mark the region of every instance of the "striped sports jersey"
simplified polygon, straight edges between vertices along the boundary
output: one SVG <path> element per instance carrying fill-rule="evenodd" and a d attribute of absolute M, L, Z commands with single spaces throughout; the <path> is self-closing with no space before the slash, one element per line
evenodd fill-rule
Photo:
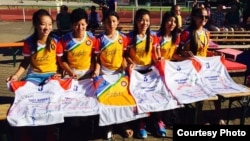
<path fill-rule="evenodd" d="M 245 86 L 235 83 L 236 82 L 232 79 L 227 70 L 223 64 L 222 58 L 221 56 L 205 57 L 201 57 L 195 56 L 194 58 L 201 63 L 201 69 L 199 72 L 199 76 L 200 74 L 203 83 L 205 87 L 210 89 L 213 93 L 219 94 L 226 93 L 230 93 L 247 92 L 248 90 Z"/>
<path fill-rule="evenodd" d="M 171 38 L 167 38 L 163 37 L 158 34 L 158 36 L 160 47 L 161 57 L 164 57 L 164 59 L 169 60 L 171 60 L 179 44 L 180 40 L 179 35 L 175 43 L 172 43 L 172 36 Z"/>
<path fill-rule="evenodd" d="M 207 56 L 207 50 L 209 45 L 210 35 L 209 31 L 208 31 L 205 29 L 203 29 L 202 32 L 196 34 L 196 35 L 198 39 L 199 40 L 198 45 L 197 53 L 193 55 L 205 57 Z M 191 34 L 189 30 L 190 29 L 187 29 L 182 32 L 180 36 L 181 42 L 180 44 L 184 46 L 184 50 L 186 51 L 190 51 L 190 34 Z"/>
<path fill-rule="evenodd" d="M 130 78 L 129 89 L 136 102 L 138 113 L 154 112 L 168 110 L 178 108 L 179 106 L 177 102 L 172 95 L 167 89 L 161 76 L 160 75 L 159 71 L 154 67 L 153 66 L 150 72 L 143 74 L 140 73 L 134 69 L 130 69 Z"/>
<path fill-rule="evenodd" d="M 180 104 L 185 104 L 200 101 L 213 96 L 216 94 L 212 93 L 210 89 L 204 86 L 199 75 L 198 76 L 198 72 L 200 69 L 200 63 L 194 60 L 188 60 L 176 62 L 167 60 L 163 60 L 164 62 L 164 76 L 167 87 L 176 98 Z"/>
<path fill-rule="evenodd" d="M 99 111 L 99 106 L 96 95 L 94 86 L 93 79 L 87 79 L 79 80 L 71 79 L 71 84 L 70 88 L 63 93 L 62 94 L 62 103 L 61 108 L 64 113 L 65 118 L 66 117 L 79 116 L 84 116 L 97 115 Z"/>
<path fill-rule="evenodd" d="M 128 34 L 129 43 L 128 41 L 129 53 L 129 55 L 130 57 L 136 65 L 147 66 L 147 65 L 151 65 L 153 60 L 152 61 L 153 56 L 154 58 L 153 47 L 157 47 L 159 44 L 158 39 L 155 32 L 151 31 L 150 34 L 150 41 L 149 50 L 148 54 L 145 50 L 146 50 L 146 36 L 143 38 L 141 38 L 137 36 L 136 43 L 136 48 L 132 45 L 134 45 L 133 40 L 133 31 Z"/>
<path fill-rule="evenodd" d="M 65 51 L 67 55 L 67 57 L 68 63 L 71 69 L 80 70 L 87 70 L 90 68 L 91 64 L 92 53 L 95 53 L 92 51 L 94 51 L 96 44 L 96 39 L 94 35 L 90 32 L 86 31 L 84 36 L 82 40 L 81 41 L 77 41 L 73 36 L 73 32 L 71 32 L 63 36 L 60 42 L 62 44 L 64 52 Z"/>
<path fill-rule="evenodd" d="M 126 51 L 127 41 L 127 37 L 122 33 L 117 31 L 115 38 L 112 40 L 109 38 L 103 33 L 98 36 L 98 45 L 95 52 L 100 54 L 100 62 L 102 66 L 112 71 L 118 70 L 121 66 L 123 61 L 123 53 L 125 49 Z"/>
<path fill-rule="evenodd" d="M 57 62 L 56 57 L 58 56 L 62 56 L 63 52 L 63 51 L 62 47 L 58 45 L 58 38 L 56 37 L 51 37 L 51 40 L 49 48 L 46 44 L 43 45 L 34 41 L 36 40 L 34 36 L 32 35 L 31 34 L 24 42 L 23 52 L 23 56 L 27 56 L 26 57 L 30 56 L 31 58 L 31 63 L 30 71 L 34 73 L 53 73 L 57 72 Z"/>
<path fill-rule="evenodd" d="M 64 114 L 61 108 L 61 95 L 70 85 L 70 81 L 66 80 L 56 79 L 50 79 L 47 83 L 43 85 L 38 85 L 29 81 L 14 81 L 9 84 L 11 88 L 15 94 L 15 98 L 13 103 L 8 113 L 7 119 L 11 126 L 30 126 L 49 125 L 64 122 Z"/>
<path fill-rule="evenodd" d="M 108 125 L 116 123 L 121 123 L 129 121 L 148 116 L 148 114 L 138 114 L 136 110 L 136 103 L 133 97 L 129 92 L 128 87 L 129 85 L 128 76 L 125 75 L 121 73 L 116 73 L 118 74 L 108 75 L 102 75 L 95 78 L 95 83 L 97 98 L 100 104 L 99 113 L 100 114 L 99 121 L 99 125 L 101 126 Z"/>

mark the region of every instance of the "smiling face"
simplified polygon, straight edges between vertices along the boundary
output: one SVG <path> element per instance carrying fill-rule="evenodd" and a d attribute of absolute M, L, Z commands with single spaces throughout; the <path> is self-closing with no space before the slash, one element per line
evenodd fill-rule
<path fill-rule="evenodd" d="M 113 31 L 117 29 L 119 22 L 117 17 L 112 15 L 111 15 L 106 19 L 105 20 L 105 24 L 104 22 L 105 26 L 105 29 L 110 32 L 111 31 Z"/>
<path fill-rule="evenodd" d="M 200 13 L 195 14 L 193 17 L 195 24 L 197 28 L 204 26 L 207 22 L 209 17 L 207 12 L 204 8 Z"/>
<path fill-rule="evenodd" d="M 165 27 L 166 33 L 169 32 L 173 31 L 176 27 L 177 25 L 177 21 L 175 17 L 171 17 L 168 19 L 167 20 L 165 24 Z"/>
<path fill-rule="evenodd" d="M 150 25 L 150 16 L 147 14 L 143 14 L 145 15 L 142 15 L 141 19 L 137 20 L 136 22 L 138 29 L 138 31 L 139 33 L 146 32 L 146 31 Z"/>
<path fill-rule="evenodd" d="M 48 36 L 52 30 L 53 29 L 53 25 L 52 20 L 50 16 L 42 16 L 40 17 L 40 21 L 39 25 L 36 26 L 36 30 L 37 30 L 39 36 L 41 37 Z"/>
<path fill-rule="evenodd" d="M 87 28 L 87 23 L 85 19 L 82 19 L 77 22 L 73 23 L 72 28 L 74 32 L 76 39 L 78 37 L 82 37 L 84 34 Z"/>

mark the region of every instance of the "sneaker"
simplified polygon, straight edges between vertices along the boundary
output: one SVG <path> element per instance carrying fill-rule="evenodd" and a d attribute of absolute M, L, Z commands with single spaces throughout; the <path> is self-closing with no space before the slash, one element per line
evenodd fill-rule
<path fill-rule="evenodd" d="M 143 139 L 147 138 L 147 131 L 143 128 L 139 130 L 138 135 L 139 138 L 145 138 Z"/>
<path fill-rule="evenodd" d="M 111 130 L 110 130 L 108 131 L 107 131 L 104 138 L 105 138 L 105 140 L 111 141 L 113 138 L 113 134 Z"/>
<path fill-rule="evenodd" d="M 167 130 L 165 129 L 165 125 L 163 121 L 158 121 L 156 124 L 156 132 L 158 136 L 162 137 L 166 137 Z"/>
<path fill-rule="evenodd" d="M 220 119 L 218 124 L 221 125 L 226 125 L 226 122 L 222 119 Z"/>
<path fill-rule="evenodd" d="M 141 138 L 145 138 L 143 139 L 147 138 L 147 135 L 146 126 L 144 122 L 145 121 L 140 121 L 139 128 L 138 137 Z"/>

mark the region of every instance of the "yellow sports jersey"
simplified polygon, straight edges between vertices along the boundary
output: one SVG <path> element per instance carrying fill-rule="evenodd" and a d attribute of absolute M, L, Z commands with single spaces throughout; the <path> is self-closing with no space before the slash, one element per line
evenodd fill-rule
<path fill-rule="evenodd" d="M 95 78 L 95 84 L 97 89 L 96 90 L 98 101 L 103 104 L 108 105 L 127 106 L 135 105 L 136 104 L 134 99 L 130 93 L 128 87 L 129 87 L 128 76 L 127 76 L 123 74 L 119 73 L 115 75 L 102 75 L 98 77 Z"/>
<path fill-rule="evenodd" d="M 178 37 L 175 43 L 172 43 L 172 38 L 167 38 L 159 36 L 161 37 L 159 37 L 160 47 L 161 57 L 164 57 L 164 59 L 169 60 L 171 60 L 174 54 L 179 43 L 179 39 L 180 40 Z"/>
<path fill-rule="evenodd" d="M 199 45 L 197 49 L 197 53 L 194 55 L 199 56 L 206 57 L 207 55 L 207 50 L 209 45 L 210 33 L 206 30 L 204 29 L 201 33 L 197 33 L 198 38 L 199 42 L 198 43 Z M 190 49 L 190 31 L 186 30 L 182 32 L 180 36 L 181 40 L 181 44 L 185 45 L 184 46 L 184 50 L 189 51 Z"/>
<path fill-rule="evenodd" d="M 125 35 L 117 31 L 116 37 L 112 40 L 108 38 L 105 34 L 102 34 L 98 36 L 98 47 L 96 51 L 96 53 L 100 53 L 100 62 L 102 66 L 110 70 L 114 70 L 113 71 L 117 70 L 122 66 L 123 58 L 123 54 L 124 50 L 126 50 L 127 43 L 127 39 Z"/>
<path fill-rule="evenodd" d="M 149 51 L 147 54 L 146 49 L 146 36 L 143 38 L 139 38 L 137 35 L 136 47 L 137 48 L 133 47 L 133 41 L 132 43 L 133 37 L 133 32 L 132 32 L 128 34 L 129 40 L 129 47 L 130 47 L 129 51 L 129 55 L 133 62 L 137 65 L 145 66 L 148 65 L 152 64 L 152 58 L 154 57 L 153 48 L 153 47 L 157 47 L 155 46 L 159 45 L 157 37 L 155 32 L 151 32 L 150 36 L 150 40 Z"/>
<path fill-rule="evenodd" d="M 81 41 L 78 41 L 73 38 L 72 32 L 69 33 L 62 37 L 61 42 L 61 43 L 63 47 L 65 53 L 66 51 L 68 63 L 70 67 L 71 68 L 77 70 L 86 70 L 90 68 L 91 64 L 91 62 L 92 54 L 95 48 L 96 44 L 96 39 L 92 33 L 86 31 L 84 37 Z"/>
<path fill-rule="evenodd" d="M 63 52 L 61 46 L 58 46 L 58 39 L 54 37 L 52 37 L 51 41 L 50 46 L 42 45 L 36 42 L 34 42 L 34 36 L 30 36 L 25 40 L 23 50 L 23 55 L 27 57 L 28 56 L 32 57 L 31 58 L 31 68 L 30 66 L 31 72 L 38 73 L 53 73 L 57 72 L 57 68 L 58 68 L 57 64 L 57 60 L 56 57 L 58 56 L 62 56 Z"/>
<path fill-rule="evenodd" d="M 181 15 L 177 15 L 178 23 L 178 28 L 181 28 L 182 26 L 182 19 Z"/>

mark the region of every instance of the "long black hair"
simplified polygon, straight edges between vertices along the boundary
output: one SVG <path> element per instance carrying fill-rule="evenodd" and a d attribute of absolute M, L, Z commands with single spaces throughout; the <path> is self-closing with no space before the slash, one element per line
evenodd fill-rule
<path fill-rule="evenodd" d="M 133 46 L 136 50 L 136 44 L 138 31 L 137 22 L 141 20 L 144 14 L 145 15 L 149 15 L 150 18 L 150 12 L 148 10 L 144 9 L 139 9 L 138 11 L 137 9 L 135 16 L 134 25 L 133 40 L 132 38 L 133 44 Z M 149 49 L 150 45 L 149 47 L 150 41 L 150 26 L 149 26 L 146 32 L 146 46 L 145 50 L 147 54 L 149 51 Z"/>
<path fill-rule="evenodd" d="M 32 36 L 33 36 L 33 41 L 32 45 L 35 46 L 37 46 L 38 34 L 37 28 L 36 27 L 40 26 L 41 22 L 41 17 L 46 16 L 50 17 L 53 24 L 53 19 L 49 12 L 47 10 L 43 9 L 40 9 L 35 12 L 34 13 L 32 19 L 32 24 L 34 28 L 34 32 Z M 46 48 L 50 49 L 52 37 L 52 35 L 50 34 L 47 39 L 46 42 Z"/>
<path fill-rule="evenodd" d="M 172 38 L 171 41 L 172 39 L 172 44 L 175 44 L 178 36 L 178 25 L 177 27 L 178 23 L 178 19 L 174 13 L 172 12 L 165 12 L 164 16 L 163 14 L 161 25 L 159 29 L 159 32 L 158 32 L 160 36 L 164 36 L 166 33 L 166 25 L 165 27 L 166 21 L 167 23 L 170 19 L 170 18 L 174 17 L 175 19 L 176 26 L 172 32 L 171 33 Z"/>
<path fill-rule="evenodd" d="M 199 45 L 198 40 L 198 38 L 196 34 L 197 26 L 194 20 L 194 17 L 198 15 L 202 15 L 202 11 L 205 10 L 206 12 L 206 9 L 201 7 L 195 7 L 192 9 L 191 16 L 191 22 L 189 27 L 190 35 L 189 34 L 190 38 L 190 51 L 195 55 L 197 54 L 197 50 Z M 205 34 L 205 35 L 208 39 L 207 34 Z"/>

